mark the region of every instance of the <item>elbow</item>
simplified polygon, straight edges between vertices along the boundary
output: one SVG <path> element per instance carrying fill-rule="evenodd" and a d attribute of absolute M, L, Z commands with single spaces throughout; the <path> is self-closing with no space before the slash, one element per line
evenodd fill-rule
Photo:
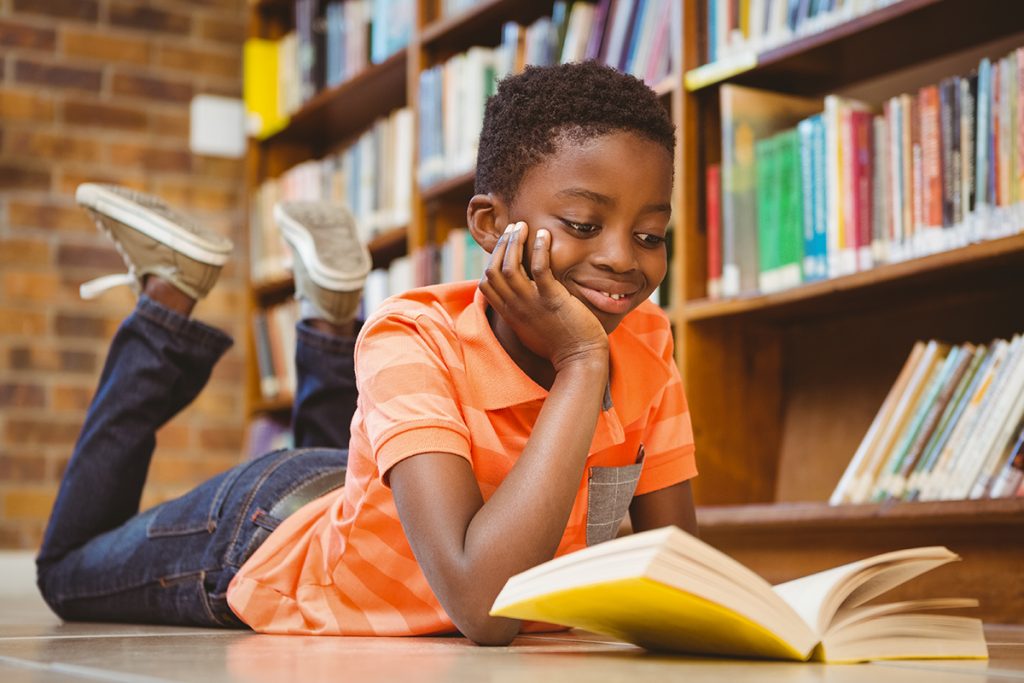
<path fill-rule="evenodd" d="M 475 644 L 482 646 L 507 646 L 518 634 L 521 622 L 515 619 L 491 616 L 488 612 L 494 598 L 482 600 L 465 599 L 446 606 L 450 618 L 460 633 Z"/>
<path fill-rule="evenodd" d="M 510 619 L 484 616 L 485 618 L 477 620 L 473 623 L 456 624 L 462 634 L 475 645 L 487 647 L 497 647 L 509 645 L 518 634 L 520 621 Z"/>

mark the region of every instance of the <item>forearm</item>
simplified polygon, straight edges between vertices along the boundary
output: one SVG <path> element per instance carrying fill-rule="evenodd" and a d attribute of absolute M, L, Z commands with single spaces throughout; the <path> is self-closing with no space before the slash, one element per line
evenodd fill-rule
<path fill-rule="evenodd" d="M 445 580 L 454 583 L 445 592 L 455 600 L 451 610 L 460 614 L 460 630 L 479 643 L 506 643 L 517 633 L 519 626 L 517 621 L 488 617 L 489 607 L 509 577 L 553 557 L 563 533 L 576 496 L 600 411 L 607 379 L 607 360 L 574 364 L 558 374 L 523 451 L 509 474 L 487 502 L 469 520 L 461 550 L 454 558 Z"/>
<path fill-rule="evenodd" d="M 490 572 L 510 575 L 552 557 L 562 536 L 575 499 L 600 412 L 608 375 L 606 362 L 567 369 L 557 376 L 524 449 L 505 481 L 474 517 L 467 532 L 466 555 Z M 494 546 L 501 544 L 507 549 L 508 563 L 495 564 Z"/>

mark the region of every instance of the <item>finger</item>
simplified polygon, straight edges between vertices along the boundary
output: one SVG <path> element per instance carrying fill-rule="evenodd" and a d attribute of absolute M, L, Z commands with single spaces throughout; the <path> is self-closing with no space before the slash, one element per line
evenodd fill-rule
<path fill-rule="evenodd" d="M 521 267 L 525 223 L 521 222 L 516 222 L 509 234 L 508 243 L 504 254 L 502 268 L 504 275 L 511 280 L 518 275 L 523 274 Z"/>
<path fill-rule="evenodd" d="M 557 283 L 550 269 L 550 258 L 551 236 L 550 232 L 544 228 L 537 231 L 532 249 L 531 264 L 531 273 L 540 293 L 545 296 L 550 296 L 554 293 Z"/>
<path fill-rule="evenodd" d="M 499 238 L 491 254 L 491 257 L 485 269 L 481 282 L 488 282 L 498 296 L 508 296 L 510 293 L 506 279 L 502 271 L 505 255 L 508 245 L 509 239 L 513 225 L 510 224 Z"/>

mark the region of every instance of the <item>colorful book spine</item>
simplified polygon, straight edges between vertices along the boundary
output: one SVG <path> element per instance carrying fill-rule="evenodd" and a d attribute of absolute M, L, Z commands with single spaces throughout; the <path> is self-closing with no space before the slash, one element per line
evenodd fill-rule
<path fill-rule="evenodd" d="M 722 245 L 721 202 L 721 164 L 713 164 L 706 169 L 706 212 L 708 263 L 707 293 L 709 298 L 715 299 L 722 296 Z"/>

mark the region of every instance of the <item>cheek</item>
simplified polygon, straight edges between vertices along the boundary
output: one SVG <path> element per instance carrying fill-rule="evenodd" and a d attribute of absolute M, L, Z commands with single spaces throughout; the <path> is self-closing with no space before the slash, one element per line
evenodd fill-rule
<path fill-rule="evenodd" d="M 667 257 L 664 250 L 653 252 L 646 252 L 641 258 L 642 268 L 649 285 L 652 289 L 657 287 L 664 279 L 667 273 L 668 268 Z"/>
<path fill-rule="evenodd" d="M 581 256 L 578 252 L 577 243 L 573 240 L 560 236 L 553 232 L 550 253 L 550 265 L 552 273 L 556 279 L 561 279 L 561 276 L 574 264 L 580 262 Z"/>

